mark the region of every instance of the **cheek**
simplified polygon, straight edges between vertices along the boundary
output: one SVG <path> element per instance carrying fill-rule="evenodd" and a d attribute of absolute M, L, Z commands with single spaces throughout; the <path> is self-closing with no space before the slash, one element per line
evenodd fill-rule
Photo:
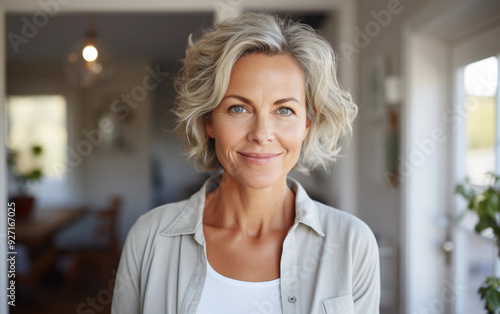
<path fill-rule="evenodd" d="M 242 137 L 241 133 L 242 127 L 238 128 L 238 125 L 234 125 L 223 121 L 218 121 L 214 126 L 214 134 L 216 145 L 219 149 L 226 150 L 231 147 L 235 146 L 237 143 L 241 142 L 241 137 Z"/>
<path fill-rule="evenodd" d="M 300 150 L 307 133 L 306 128 L 302 125 L 293 125 L 295 126 L 290 126 L 281 130 L 280 135 L 283 145 L 287 146 L 288 150 L 293 150 L 297 151 Z"/>
<path fill-rule="evenodd" d="M 284 124 L 282 124 L 280 129 L 280 133 L 285 134 L 291 139 L 298 140 L 302 140 L 304 139 L 308 129 L 306 123 L 298 119 L 295 121 Z"/>

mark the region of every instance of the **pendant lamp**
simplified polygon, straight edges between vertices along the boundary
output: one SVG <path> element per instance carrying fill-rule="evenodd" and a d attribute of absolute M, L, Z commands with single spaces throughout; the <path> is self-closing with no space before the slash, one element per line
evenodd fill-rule
<path fill-rule="evenodd" d="M 111 55 L 106 45 L 99 40 L 94 25 L 92 16 L 90 18 L 89 27 L 84 38 L 73 44 L 66 55 L 64 62 L 64 68 L 66 77 L 73 85 L 84 88 L 88 88 L 111 79 L 115 71 L 115 66 Z"/>

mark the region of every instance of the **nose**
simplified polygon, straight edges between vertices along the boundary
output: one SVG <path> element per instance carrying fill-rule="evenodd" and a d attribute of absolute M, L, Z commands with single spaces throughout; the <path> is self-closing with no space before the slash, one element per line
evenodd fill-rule
<path fill-rule="evenodd" d="M 274 132 L 272 126 L 272 122 L 269 116 L 261 115 L 256 115 L 253 120 L 251 127 L 248 133 L 248 140 L 257 143 L 261 145 L 272 142 L 274 139 Z"/>

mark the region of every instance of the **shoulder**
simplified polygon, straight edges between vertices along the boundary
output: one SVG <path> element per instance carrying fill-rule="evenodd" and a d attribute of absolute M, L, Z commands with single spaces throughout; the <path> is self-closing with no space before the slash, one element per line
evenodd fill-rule
<path fill-rule="evenodd" d="M 363 221 L 359 218 L 349 213 L 321 203 L 313 200 L 313 203 L 316 208 L 321 227 L 325 234 L 326 238 L 336 241 L 340 240 L 352 250 L 355 251 L 372 252 L 372 255 L 379 251 L 376 239 L 370 227 Z"/>
<path fill-rule="evenodd" d="M 369 226 L 359 218 L 351 214 L 311 199 L 299 182 L 292 178 L 288 178 L 288 183 L 290 187 L 295 194 L 296 208 L 296 212 L 298 219 L 308 225 L 319 234 L 325 236 L 325 240 L 330 241 L 339 242 L 355 246 L 363 242 L 363 246 L 378 246 L 373 233 Z"/>
<path fill-rule="evenodd" d="M 184 200 L 178 202 L 166 204 L 157 207 L 140 216 L 136 221 L 136 225 L 142 226 L 146 226 L 150 228 L 155 226 L 159 229 L 166 227 L 179 216 L 187 205 L 189 200 Z"/>
<path fill-rule="evenodd" d="M 313 201 L 318 213 L 318 219 L 322 222 L 322 226 L 326 232 L 333 230 L 344 233 L 345 232 L 368 236 L 368 235 L 373 236 L 373 232 L 367 224 L 359 218 L 352 214 L 327 205 L 321 203 L 316 201 Z"/>
<path fill-rule="evenodd" d="M 150 240 L 158 235 L 161 231 L 165 229 L 182 216 L 183 211 L 188 205 L 189 200 L 183 200 L 183 201 L 162 205 L 155 208 L 140 216 L 129 231 L 129 237 L 133 237 L 141 242 L 145 242 L 149 239 Z"/>
<path fill-rule="evenodd" d="M 156 238 L 159 235 L 170 237 L 181 235 L 194 234 L 198 231 L 202 222 L 206 191 L 210 188 L 209 184 L 213 183 L 211 178 L 205 182 L 202 188 L 192 195 L 189 199 L 178 202 L 166 204 L 155 208 L 139 217 L 131 229 L 128 236 L 135 235 L 145 241 L 152 238 Z"/>

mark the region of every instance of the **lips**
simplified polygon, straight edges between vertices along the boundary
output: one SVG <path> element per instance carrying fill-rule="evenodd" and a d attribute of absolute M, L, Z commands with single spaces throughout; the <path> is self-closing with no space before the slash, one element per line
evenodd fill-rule
<path fill-rule="evenodd" d="M 238 152 L 239 155 L 244 159 L 250 163 L 254 164 L 261 165 L 267 164 L 271 162 L 281 155 L 282 154 L 266 153 L 246 153 Z"/>

